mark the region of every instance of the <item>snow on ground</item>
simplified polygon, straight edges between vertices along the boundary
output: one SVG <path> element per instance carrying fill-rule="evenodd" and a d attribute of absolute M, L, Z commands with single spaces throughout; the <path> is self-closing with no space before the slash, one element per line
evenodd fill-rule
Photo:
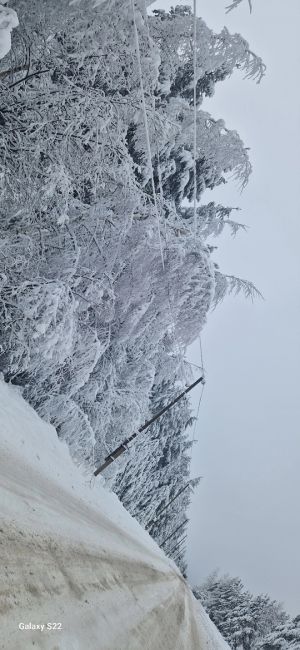
<path fill-rule="evenodd" d="M 115 495 L 105 490 L 100 480 L 92 481 L 74 466 L 65 444 L 59 441 L 54 428 L 40 420 L 15 387 L 5 384 L 0 378 L 0 486 L 1 520 L 0 534 L 1 562 L 0 612 L 2 618 L 0 647 L 9 650 L 36 648 L 51 650 L 168 650 L 229 649 L 193 596 L 187 584 L 172 561 L 168 559 L 151 538 L 125 510 Z"/>

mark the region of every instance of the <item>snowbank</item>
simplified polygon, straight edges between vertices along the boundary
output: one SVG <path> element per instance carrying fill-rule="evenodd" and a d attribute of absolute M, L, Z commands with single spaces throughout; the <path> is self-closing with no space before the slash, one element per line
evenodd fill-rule
<path fill-rule="evenodd" d="M 201 648 L 216 650 L 228 647 L 194 598 L 187 584 L 174 565 L 157 546 L 149 536 L 125 510 L 114 494 L 108 492 L 98 481 L 94 483 L 74 466 L 65 444 L 59 441 L 53 427 L 43 422 L 21 396 L 18 390 L 0 380 L 0 483 L 1 517 L 0 540 L 2 552 L 0 614 L 5 616 L 0 644 L 5 650 L 32 647 L 65 650 L 95 649 L 100 650 L 137 650 L 143 647 L 152 650 L 195 650 Z"/>
<path fill-rule="evenodd" d="M 17 14 L 13 9 L 4 6 L 0 3 L 0 59 L 4 58 L 5 55 L 10 51 L 11 45 L 11 30 L 19 25 Z"/>

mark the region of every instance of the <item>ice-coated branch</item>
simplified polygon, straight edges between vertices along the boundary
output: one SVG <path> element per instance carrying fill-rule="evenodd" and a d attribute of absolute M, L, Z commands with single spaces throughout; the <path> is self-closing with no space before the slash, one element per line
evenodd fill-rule
<path fill-rule="evenodd" d="M 234 9 L 238 7 L 238 5 L 244 0 L 233 0 L 233 1 L 230 5 L 226 7 L 226 13 L 228 13 Z M 253 8 L 252 4 L 252 0 L 248 0 L 248 1 L 250 12 L 251 13 Z"/>

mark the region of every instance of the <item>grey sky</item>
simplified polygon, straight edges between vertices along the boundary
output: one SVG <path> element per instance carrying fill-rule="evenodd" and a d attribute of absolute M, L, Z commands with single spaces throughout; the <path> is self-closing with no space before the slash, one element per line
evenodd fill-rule
<path fill-rule="evenodd" d="M 247 4 L 225 16 L 225 0 L 198 0 L 198 12 L 212 29 L 219 31 L 225 23 L 231 31 L 239 31 L 249 42 L 252 50 L 262 56 L 269 70 L 260 87 L 238 74 L 217 86 L 216 95 L 205 102 L 204 108 L 218 118 L 224 118 L 227 126 L 238 130 L 246 145 L 250 147 L 254 171 L 249 185 L 241 197 L 233 183 L 205 194 L 204 201 L 216 200 L 228 205 L 239 205 L 243 210 L 237 218 L 250 226 L 248 234 L 242 233 L 234 240 L 228 235 L 216 240 L 215 258 L 224 272 L 252 279 L 266 299 L 252 304 L 241 298 L 228 298 L 210 317 L 202 337 L 207 375 L 207 382 L 196 436 L 199 441 L 193 452 L 193 474 L 205 475 L 192 503 L 188 551 L 190 581 L 195 584 L 215 568 L 240 576 L 252 592 L 268 592 L 272 597 L 283 601 L 291 614 L 300 613 L 300 526 L 299 503 L 300 486 L 299 399 L 300 375 L 300 273 L 299 248 L 300 234 L 299 213 L 300 201 L 299 176 L 300 126 L 299 55 L 300 0 L 256 0 L 250 17 Z M 198 342 L 190 358 L 199 359 Z M 167 7 L 173 4 L 165 0 L 155 6 Z"/>

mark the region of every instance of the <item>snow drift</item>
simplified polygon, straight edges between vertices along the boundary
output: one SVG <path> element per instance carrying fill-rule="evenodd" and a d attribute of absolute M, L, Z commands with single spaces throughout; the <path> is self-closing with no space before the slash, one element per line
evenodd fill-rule
<path fill-rule="evenodd" d="M 108 492 L 99 481 L 94 483 L 74 466 L 65 443 L 60 442 L 53 427 L 45 423 L 23 399 L 17 389 L 0 381 L 1 471 L 0 475 L 1 517 L 0 541 L 2 549 L 0 616 L 4 616 L 0 646 L 6 650 L 31 647 L 66 650 L 76 649 L 131 650 L 143 648 L 169 650 L 224 649 L 228 647 L 193 596 L 190 589 L 173 562 L 169 560 L 149 536 L 125 510 L 114 494 Z"/>

